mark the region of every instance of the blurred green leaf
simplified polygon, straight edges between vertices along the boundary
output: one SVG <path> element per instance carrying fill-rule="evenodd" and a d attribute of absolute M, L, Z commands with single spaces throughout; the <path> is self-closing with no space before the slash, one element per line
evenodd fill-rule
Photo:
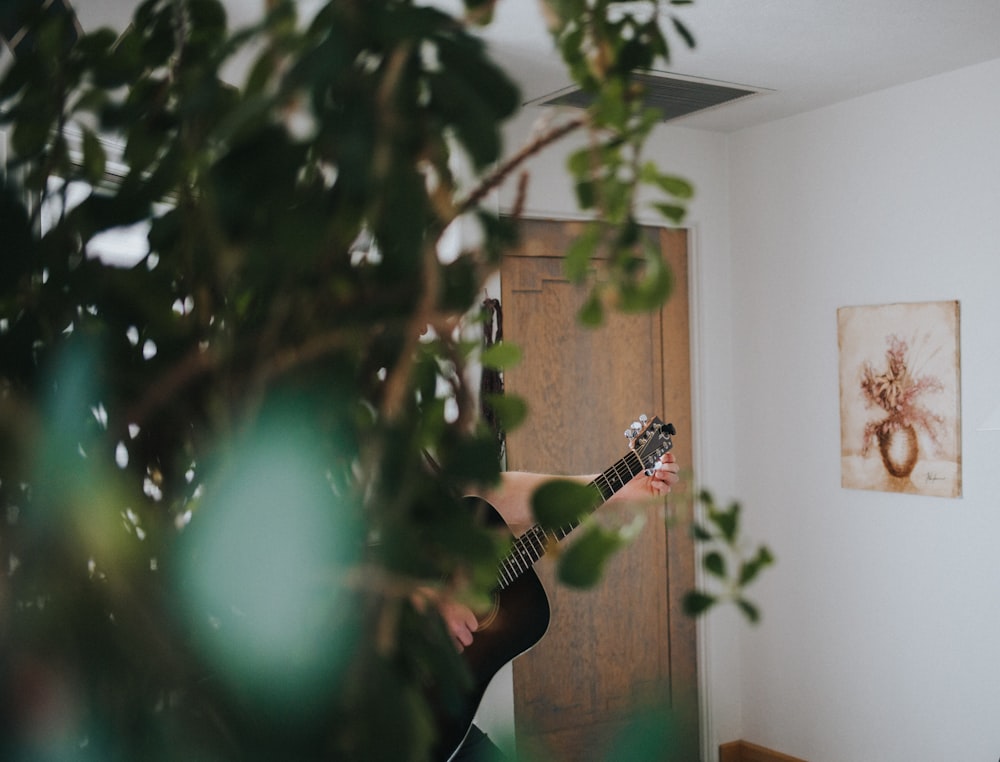
<path fill-rule="evenodd" d="M 582 181 L 576 183 L 575 188 L 576 198 L 578 206 L 582 209 L 591 209 L 596 205 L 598 196 L 597 185 L 591 181 Z"/>
<path fill-rule="evenodd" d="M 685 24 L 675 17 L 671 18 L 674 29 L 678 33 L 688 46 L 692 49 L 696 47 L 696 41 L 694 36 Z M 689 4 L 691 0 L 679 0 L 675 2 L 672 0 L 672 4 L 679 5 Z"/>
<path fill-rule="evenodd" d="M 672 196 L 679 199 L 688 200 L 692 198 L 694 194 L 694 187 L 690 182 L 677 176 L 654 172 L 647 181 L 655 185 L 662 190 Z"/>
<path fill-rule="evenodd" d="M 763 569 L 773 564 L 774 559 L 769 549 L 765 547 L 761 547 L 754 558 L 742 564 L 739 579 L 740 586 L 746 585 L 753 581 Z"/>
<path fill-rule="evenodd" d="M 584 303 L 581 308 L 578 314 L 578 319 L 582 326 L 595 327 L 599 326 L 603 323 L 604 315 L 604 309 L 597 293 L 592 293 Z"/>
<path fill-rule="evenodd" d="M 13 290 L 35 262 L 33 257 L 34 243 L 31 224 L 27 210 L 15 190 L 3 182 L 0 186 L 0 227 L 4 232 L 4 251 L 0 261 L 0 294 Z"/>
<path fill-rule="evenodd" d="M 672 223 L 678 225 L 682 223 L 687 213 L 686 208 L 681 206 L 663 203 L 654 203 L 653 207 Z"/>
<path fill-rule="evenodd" d="M 512 431 L 523 424 L 527 418 L 529 412 L 527 404 L 523 398 L 508 394 L 489 394 L 484 397 L 498 418 L 504 431 Z"/>
<path fill-rule="evenodd" d="M 712 540 L 714 536 L 700 524 L 695 521 L 692 525 L 692 530 L 693 536 L 697 541 L 704 542 Z"/>
<path fill-rule="evenodd" d="M 732 503 L 728 510 L 714 510 L 710 512 L 709 519 L 720 531 L 724 539 L 728 542 L 733 542 L 738 531 L 740 507 L 738 503 Z"/>
<path fill-rule="evenodd" d="M 704 613 L 710 608 L 717 603 L 717 598 L 706 593 L 695 591 L 690 591 L 683 596 L 683 608 L 686 614 L 690 616 L 698 616 Z"/>
<path fill-rule="evenodd" d="M 484 367 L 500 370 L 506 370 L 519 364 L 522 359 L 522 352 L 519 346 L 513 343 L 505 342 L 498 342 L 483 350 L 480 360 Z"/>
<path fill-rule="evenodd" d="M 674 283 L 672 273 L 663 260 L 658 249 L 654 246 L 644 246 L 645 256 L 641 264 L 644 268 L 638 278 L 628 280 L 620 285 L 620 307 L 623 312 L 637 312 L 653 310 L 664 303 L 672 291 Z M 640 270 L 640 263 L 635 259 L 636 271 Z"/>
<path fill-rule="evenodd" d="M 495 7 L 497 0 L 463 0 L 467 15 L 476 25 L 488 25 L 492 20 Z"/>
<path fill-rule="evenodd" d="M 20 158 L 29 159 L 38 155 L 47 145 L 50 131 L 54 122 L 54 114 L 39 111 L 16 122 L 11 135 L 11 146 L 15 154 Z"/>
<path fill-rule="evenodd" d="M 751 623 L 758 623 L 760 619 L 760 612 L 757 606 L 744 599 L 737 600 L 737 605 Z"/>
<path fill-rule="evenodd" d="M 564 269 L 568 279 L 574 283 L 582 282 L 587 276 L 593 266 L 592 259 L 596 253 L 600 240 L 601 230 L 598 224 L 592 224 L 587 226 L 581 234 L 572 240 L 565 254 Z"/>
<path fill-rule="evenodd" d="M 710 574 L 723 579 L 726 577 L 726 567 L 725 560 L 721 554 L 715 550 L 706 554 L 703 559 L 703 566 Z"/>
<path fill-rule="evenodd" d="M 532 495 L 531 504 L 534 515 L 541 526 L 547 529 L 556 529 L 572 525 L 591 512 L 599 502 L 598 498 L 593 487 L 569 480 L 558 479 L 548 481 L 538 487 Z"/>
<path fill-rule="evenodd" d="M 446 110 L 460 137 L 473 158 L 480 167 L 496 159 L 500 151 L 500 141 L 497 128 L 497 122 L 513 114 L 520 104 L 520 93 L 514 82 L 499 68 L 485 56 L 485 47 L 471 36 L 456 37 L 442 34 L 434 39 L 443 68 L 429 79 L 436 97 L 450 105 Z M 443 87 L 435 87 L 441 77 Z"/>
<path fill-rule="evenodd" d="M 573 176 L 578 177 L 584 177 L 589 175 L 595 159 L 592 149 L 590 147 L 576 150 L 570 153 L 567 159 L 567 167 Z"/>
<path fill-rule="evenodd" d="M 84 129 L 82 135 L 83 168 L 86 179 L 92 184 L 98 184 L 103 181 L 106 165 L 106 155 L 104 149 L 96 135 L 90 129 Z"/>
<path fill-rule="evenodd" d="M 594 587 L 601 580 L 606 563 L 624 543 L 622 537 L 615 532 L 606 530 L 595 524 L 591 524 L 586 527 L 578 538 L 574 539 L 568 548 L 560 555 L 558 563 L 558 579 L 564 584 L 571 587 L 586 589 Z"/>

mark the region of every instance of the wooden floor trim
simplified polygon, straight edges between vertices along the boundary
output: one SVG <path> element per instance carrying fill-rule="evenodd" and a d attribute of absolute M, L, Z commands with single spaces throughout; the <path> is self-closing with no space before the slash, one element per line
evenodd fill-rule
<path fill-rule="evenodd" d="M 806 762 L 806 760 L 771 750 L 761 746 L 741 740 L 722 744 L 719 748 L 719 762 Z"/>

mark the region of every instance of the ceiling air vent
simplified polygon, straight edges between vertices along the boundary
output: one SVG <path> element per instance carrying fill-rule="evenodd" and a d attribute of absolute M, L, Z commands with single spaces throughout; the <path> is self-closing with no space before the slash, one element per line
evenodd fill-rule
<path fill-rule="evenodd" d="M 664 74 L 647 73 L 634 75 L 636 80 L 646 86 L 645 103 L 661 111 L 663 121 L 669 121 L 758 94 L 760 90 L 743 86 Z M 565 106 L 584 108 L 590 105 L 593 97 L 574 86 L 530 101 L 528 105 Z"/>

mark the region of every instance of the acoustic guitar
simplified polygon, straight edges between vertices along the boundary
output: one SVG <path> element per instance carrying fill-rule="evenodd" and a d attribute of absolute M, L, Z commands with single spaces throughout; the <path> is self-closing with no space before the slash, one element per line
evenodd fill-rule
<path fill-rule="evenodd" d="M 511 549 L 500 562 L 492 609 L 480 622 L 472 644 L 464 649 L 462 655 L 472 678 L 472 687 L 460 704 L 449 708 L 435 706 L 438 741 L 431 759 L 444 762 L 454 757 L 470 728 L 482 698 L 490 682 L 501 668 L 536 644 L 546 632 L 551 614 L 545 590 L 532 567 L 553 543 L 564 539 L 580 524 L 578 520 L 553 530 L 535 525 L 512 541 Z M 664 423 L 656 416 L 650 421 L 642 416 L 625 435 L 632 441 L 629 452 L 590 483 L 595 497 L 591 512 L 599 507 L 641 471 L 650 474 L 662 455 L 673 449 L 671 436 L 677 432 L 672 423 Z M 499 527 L 507 526 L 494 508 L 481 498 L 468 498 L 486 513 L 487 521 Z"/>

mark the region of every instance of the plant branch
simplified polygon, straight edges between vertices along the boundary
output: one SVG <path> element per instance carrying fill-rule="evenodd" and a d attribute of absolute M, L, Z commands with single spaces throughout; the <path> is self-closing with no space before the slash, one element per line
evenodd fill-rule
<path fill-rule="evenodd" d="M 203 350 L 197 346 L 166 373 L 159 382 L 152 386 L 128 412 L 125 423 L 143 425 L 147 417 L 155 410 L 165 404 L 195 379 L 219 366 L 219 354 L 211 349 Z"/>
<path fill-rule="evenodd" d="M 388 376 L 386 380 L 382 409 L 389 421 L 393 421 L 402 411 L 412 367 L 415 361 L 416 348 L 420 337 L 431 320 L 441 289 L 439 265 L 435 242 L 429 242 L 422 247 L 422 279 L 424 287 L 417 305 L 410 320 L 410 328 L 406 333 L 405 343 L 400 353 L 398 363 Z"/>
<path fill-rule="evenodd" d="M 457 217 L 475 208 L 486 195 L 497 187 L 515 170 L 528 159 L 546 147 L 585 125 L 589 117 L 584 113 L 537 137 L 500 165 L 490 174 L 462 201 L 457 206 Z"/>

